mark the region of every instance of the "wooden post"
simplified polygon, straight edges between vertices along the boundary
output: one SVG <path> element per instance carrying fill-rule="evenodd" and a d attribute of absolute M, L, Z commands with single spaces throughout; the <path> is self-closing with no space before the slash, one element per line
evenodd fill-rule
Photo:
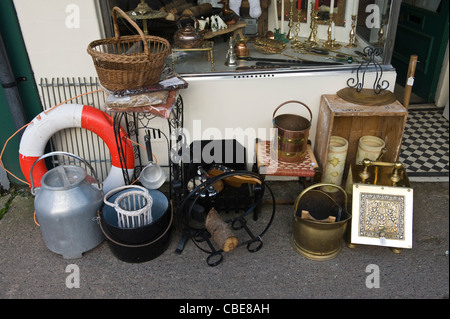
<path fill-rule="evenodd" d="M 408 70 L 405 87 L 403 105 L 407 110 L 410 102 L 410 100 L 412 88 L 414 81 L 414 77 L 418 56 L 416 55 L 411 55 Z"/>

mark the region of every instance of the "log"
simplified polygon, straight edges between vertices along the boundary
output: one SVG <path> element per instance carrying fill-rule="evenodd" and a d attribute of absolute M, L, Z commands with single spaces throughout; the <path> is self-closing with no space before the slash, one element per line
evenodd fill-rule
<path fill-rule="evenodd" d="M 176 17 L 174 13 L 170 12 L 169 12 L 166 17 L 165 19 L 169 21 L 175 21 L 176 19 Z"/>
<path fill-rule="evenodd" d="M 211 235 L 211 237 L 219 246 L 224 252 L 228 252 L 232 250 L 237 247 L 238 243 L 238 239 L 233 233 L 231 229 L 222 219 L 218 212 L 213 208 L 212 208 L 208 214 L 206 218 L 206 228 Z"/>
<path fill-rule="evenodd" d="M 207 16 L 211 16 L 213 8 L 211 4 L 209 3 L 204 3 L 197 6 L 193 6 L 184 10 L 182 13 L 182 15 L 189 15 L 198 18 L 202 16 L 207 17 Z"/>
<path fill-rule="evenodd" d="M 184 0 L 173 0 L 173 1 L 165 5 L 164 8 L 168 13 L 172 13 L 176 15 L 180 15 L 183 11 L 184 10 L 188 8 L 193 6 L 193 4 L 189 3 Z"/>
<path fill-rule="evenodd" d="M 169 12 L 173 9 L 187 4 L 186 0 L 174 0 L 164 6 L 168 13 Z"/>

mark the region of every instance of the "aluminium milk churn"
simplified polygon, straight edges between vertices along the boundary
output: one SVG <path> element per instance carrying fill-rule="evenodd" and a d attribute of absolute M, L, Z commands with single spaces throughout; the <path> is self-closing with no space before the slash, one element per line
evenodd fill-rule
<path fill-rule="evenodd" d="M 103 199 L 102 187 L 91 165 L 84 160 L 72 154 L 64 152 L 52 152 L 42 156 L 35 161 L 30 171 L 31 193 L 35 195 L 34 204 L 36 215 L 44 241 L 48 249 L 68 259 L 80 258 L 83 252 L 93 249 L 103 241 L 104 237 L 97 220 L 97 212 L 101 207 Z M 41 179 L 41 187 L 37 189 L 34 188 L 32 173 L 35 164 L 42 159 L 57 155 L 66 155 L 84 162 L 90 169 L 99 187 L 91 184 L 92 179 L 81 166 L 73 165 L 60 165 L 46 172 Z"/>

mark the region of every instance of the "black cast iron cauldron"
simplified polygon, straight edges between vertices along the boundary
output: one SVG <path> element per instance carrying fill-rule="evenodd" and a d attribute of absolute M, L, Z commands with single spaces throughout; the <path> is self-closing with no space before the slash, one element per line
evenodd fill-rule
<path fill-rule="evenodd" d="M 173 219 L 173 213 L 166 196 L 161 192 L 157 190 L 148 190 L 153 199 L 152 212 L 153 221 L 149 224 L 141 227 L 131 228 L 118 228 L 117 215 L 113 207 L 105 205 L 98 213 L 100 227 L 107 240 L 108 245 L 114 256 L 123 261 L 133 263 L 137 263 L 149 261 L 158 257 L 168 248 L 170 241 L 170 232 Z M 114 201 L 114 197 L 119 196 L 121 192 L 111 195 L 109 200 Z"/>

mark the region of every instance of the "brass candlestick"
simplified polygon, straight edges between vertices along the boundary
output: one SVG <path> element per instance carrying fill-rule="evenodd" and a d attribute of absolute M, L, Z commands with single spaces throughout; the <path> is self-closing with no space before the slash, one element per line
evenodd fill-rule
<path fill-rule="evenodd" d="M 144 15 L 151 11 L 153 11 L 152 10 L 145 1 L 146 0 L 141 0 L 140 2 L 134 10 L 136 12 L 140 14 L 140 15 Z"/>
<path fill-rule="evenodd" d="M 140 2 L 134 10 L 126 12 L 129 17 L 130 18 L 135 21 L 140 20 L 142 20 L 143 28 L 143 33 L 148 36 L 148 29 L 147 20 L 152 19 L 164 18 L 167 16 L 167 12 L 160 10 L 155 10 L 151 9 L 147 3 L 146 4 L 145 0 L 141 0 Z"/>
<path fill-rule="evenodd" d="M 349 35 L 349 42 L 345 47 L 349 48 L 353 48 L 357 46 L 355 43 L 356 41 L 355 37 L 356 31 L 355 32 L 356 26 L 356 15 L 351 15 L 352 23 L 351 29 Z"/>
<path fill-rule="evenodd" d="M 381 24 L 378 34 L 378 45 L 383 45 L 384 43 L 384 36 L 385 32 L 384 31 L 385 25 L 384 21 L 385 22 L 386 15 L 382 15 Z"/>
<path fill-rule="evenodd" d="M 301 10 L 297 10 L 297 23 L 295 23 L 294 39 L 293 39 L 292 43 L 295 44 L 300 42 L 299 38 L 300 30 L 300 24 L 301 14 Z"/>
<path fill-rule="evenodd" d="M 316 10 L 313 8 L 314 2 L 311 2 L 311 7 L 312 5 L 311 12 L 311 26 L 310 24 L 311 31 L 310 35 L 307 41 L 312 44 L 316 45 L 318 43 L 317 32 L 318 26 L 317 22 L 318 18 L 318 10 Z"/>
<path fill-rule="evenodd" d="M 289 40 L 293 40 L 295 38 L 294 29 L 293 12 L 293 6 L 294 4 L 292 0 L 290 2 L 289 23 L 288 21 L 288 24 L 289 30 L 287 36 L 287 37 Z"/>
<path fill-rule="evenodd" d="M 333 15 L 334 14 L 330 13 L 329 26 L 327 32 L 328 35 L 327 40 L 324 44 L 324 48 L 329 49 L 337 49 L 341 48 L 342 45 L 335 42 L 335 40 L 333 37 L 332 31 L 333 27 L 334 20 L 333 19 Z"/>

